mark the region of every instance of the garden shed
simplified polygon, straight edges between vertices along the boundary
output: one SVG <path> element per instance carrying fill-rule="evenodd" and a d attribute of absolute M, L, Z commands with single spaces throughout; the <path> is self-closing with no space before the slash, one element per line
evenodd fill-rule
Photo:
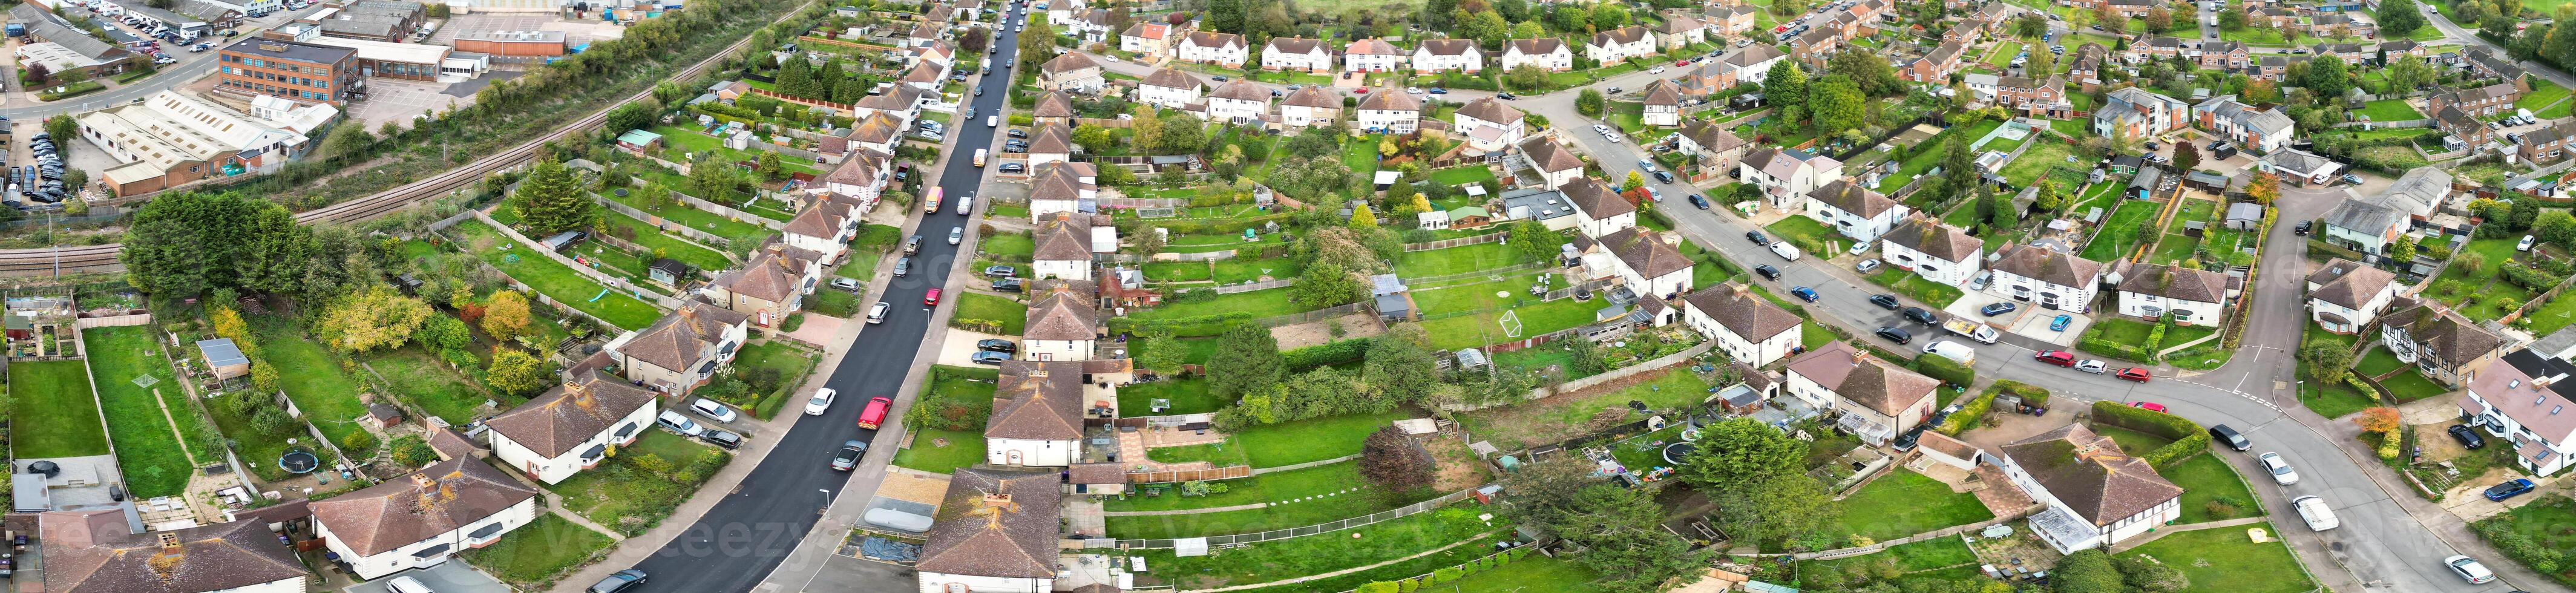
<path fill-rule="evenodd" d="M 226 380 L 246 375 L 249 369 L 250 361 L 230 338 L 217 338 L 197 342 L 196 344 L 209 368 L 218 380 Z"/>
<path fill-rule="evenodd" d="M 2260 225 L 2265 210 L 2263 206 L 2250 202 L 2239 202 L 2229 205 L 2223 223 L 2229 228 L 2239 230 L 2251 230 Z"/>

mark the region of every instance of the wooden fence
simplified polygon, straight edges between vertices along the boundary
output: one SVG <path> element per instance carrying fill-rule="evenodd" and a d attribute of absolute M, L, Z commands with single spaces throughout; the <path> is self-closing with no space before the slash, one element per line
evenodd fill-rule
<path fill-rule="evenodd" d="M 1134 484 L 1164 483 L 1244 478 L 1252 475 L 1252 468 L 1247 465 L 1230 466 L 1197 470 L 1168 470 L 1144 472 L 1131 472 L 1126 475 L 1127 483 Z"/>
<path fill-rule="evenodd" d="M 1121 549 L 1170 549 L 1180 539 L 1204 539 L 1207 547 L 1212 548 L 1285 539 L 1326 533 L 1369 525 L 1428 511 L 1468 497 L 1478 487 L 1465 489 L 1395 509 L 1364 516 L 1295 528 L 1246 534 L 1222 535 L 1196 538 L 1116 540 L 1115 547 Z"/>
<path fill-rule="evenodd" d="M 1502 241 L 1509 234 L 1505 232 L 1496 232 L 1487 234 L 1419 243 L 1409 243 L 1404 246 L 1404 251 L 1410 252 L 1434 250 Z"/>

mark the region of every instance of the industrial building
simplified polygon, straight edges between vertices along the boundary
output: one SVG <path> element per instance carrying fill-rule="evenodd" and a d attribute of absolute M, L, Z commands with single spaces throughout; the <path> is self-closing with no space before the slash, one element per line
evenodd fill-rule
<path fill-rule="evenodd" d="M 303 154 L 312 145 L 310 134 L 338 117 L 339 109 L 325 104 L 301 104 L 271 95 L 252 98 L 253 117 L 174 91 L 163 91 L 138 102 L 78 115 L 80 137 L 124 164 L 102 172 L 101 180 L 121 195 L 135 195 L 212 177 L 268 172 Z"/>
<path fill-rule="evenodd" d="M 515 31 L 509 30 L 481 30 L 477 31 L 458 31 L 453 42 L 456 50 L 506 57 L 542 57 L 561 56 L 566 54 L 566 33 L 562 31 L 530 30 Z"/>

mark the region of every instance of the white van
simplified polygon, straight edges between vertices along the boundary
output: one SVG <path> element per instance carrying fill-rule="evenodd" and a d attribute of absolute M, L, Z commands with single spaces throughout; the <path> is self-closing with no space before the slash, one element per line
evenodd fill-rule
<path fill-rule="evenodd" d="M 2313 531 L 2324 531 L 2339 528 L 2339 522 L 2327 504 L 2318 496 L 2311 495 L 2293 499 L 2292 504 L 2302 518 Z"/>
<path fill-rule="evenodd" d="M 388 587 L 388 593 L 435 593 L 433 590 L 418 580 L 410 576 L 401 576 L 392 580 Z"/>
<path fill-rule="evenodd" d="M 998 115 L 987 115 L 987 127 L 998 127 Z"/>
<path fill-rule="evenodd" d="M 1962 343 L 1948 340 L 1937 340 L 1929 343 L 1922 348 L 1923 352 L 1930 354 L 1936 354 L 1953 360 L 1963 365 L 1973 366 L 1975 359 L 1975 350 Z"/>
<path fill-rule="evenodd" d="M 956 214 L 961 215 L 967 215 L 971 213 L 973 197 L 970 195 L 959 198 L 956 203 Z"/>
<path fill-rule="evenodd" d="M 1770 250 L 1779 256 L 1789 261 L 1796 261 L 1801 258 L 1801 253 L 1799 249 L 1791 245 L 1786 241 L 1774 241 L 1769 246 Z"/>

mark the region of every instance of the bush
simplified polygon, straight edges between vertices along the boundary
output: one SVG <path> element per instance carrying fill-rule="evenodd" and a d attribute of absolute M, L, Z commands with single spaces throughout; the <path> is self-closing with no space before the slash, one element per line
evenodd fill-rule
<path fill-rule="evenodd" d="M 1994 398 L 2001 390 L 2001 385 L 1996 385 L 1985 390 L 1972 399 L 1962 404 L 1960 410 L 1949 415 L 1935 430 L 1943 434 L 1955 436 L 1976 425 L 1988 414 Z"/>
<path fill-rule="evenodd" d="M 349 457 L 362 459 L 374 456 L 381 445 L 381 441 L 371 432 L 361 430 L 347 434 L 341 439 L 339 445 L 343 453 Z"/>
<path fill-rule="evenodd" d="M 1399 593 L 1399 586 L 1396 582 L 1381 581 L 1363 584 L 1357 588 L 1356 593 Z"/>
<path fill-rule="evenodd" d="M 2050 399 L 2050 393 L 2047 389 L 2011 380 L 2001 380 L 1996 383 L 2008 393 L 2022 397 L 2025 403 L 2029 405 L 2045 407 Z"/>
<path fill-rule="evenodd" d="M 1943 355 L 1927 353 L 1917 357 L 1915 367 L 1923 375 L 1942 381 L 1950 386 L 1965 387 L 1974 383 L 1975 370 Z"/>
<path fill-rule="evenodd" d="M 2492 517 L 2472 523 L 2475 530 L 2501 552 L 2544 574 L 2556 574 L 2565 558 L 2563 552 L 2542 544 L 2523 534 L 2514 530 L 2509 522 L 2502 517 Z M 2564 504 L 2562 501 L 2547 504 Z"/>
<path fill-rule="evenodd" d="M 1432 583 L 1439 584 L 1451 582 L 1460 578 L 1465 575 L 1460 569 L 1453 567 L 1436 569 L 1432 574 Z"/>
<path fill-rule="evenodd" d="M 2202 434 L 2203 427 L 2174 415 L 2131 406 L 2117 401 L 2104 400 L 2094 402 L 2091 411 L 2094 422 L 2145 433 L 2177 441 Z"/>
<path fill-rule="evenodd" d="M 1302 372 L 1320 367 L 1342 364 L 1362 360 L 1374 340 L 1370 338 L 1351 338 L 1318 345 L 1289 350 L 1282 353 L 1290 372 Z"/>
<path fill-rule="evenodd" d="M 2178 440 L 2165 446 L 2138 456 L 2143 460 L 2158 468 L 2166 468 L 2185 459 L 2207 451 L 2211 440 L 2209 435 L 2202 433 Z"/>
<path fill-rule="evenodd" d="M 2566 279 L 2565 275 L 2560 275 L 2519 265 L 2505 264 L 2497 266 L 2502 276 L 2509 282 L 2537 292 L 2550 290 Z"/>
<path fill-rule="evenodd" d="M 438 456 L 434 448 L 417 435 L 405 435 L 394 440 L 392 444 L 392 453 L 396 462 L 407 467 L 421 467 L 438 460 Z"/>

